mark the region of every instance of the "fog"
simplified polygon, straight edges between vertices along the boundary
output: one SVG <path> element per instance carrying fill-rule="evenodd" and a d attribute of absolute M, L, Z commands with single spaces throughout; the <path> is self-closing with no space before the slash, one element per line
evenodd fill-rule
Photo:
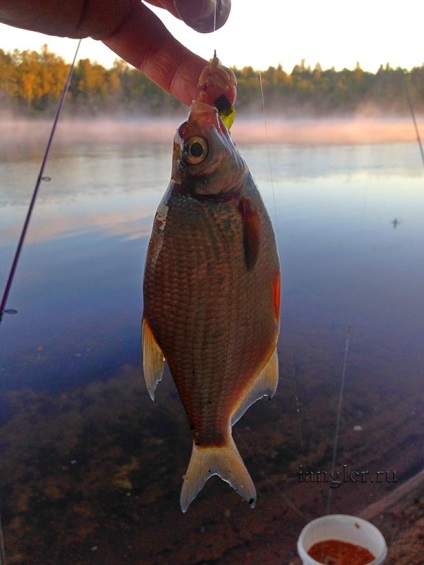
<path fill-rule="evenodd" d="M 363 118 L 359 117 L 339 119 L 283 119 L 269 115 L 255 119 L 248 119 L 238 116 L 232 129 L 232 136 L 236 143 L 301 144 L 348 144 L 410 142 L 417 141 L 412 119 L 402 118 Z M 185 118 L 185 114 L 174 118 L 145 120 L 135 119 L 122 120 L 105 118 L 99 119 L 65 119 L 59 122 L 54 142 L 55 147 L 71 144 L 83 144 L 98 145 L 109 143 L 135 144 L 139 143 L 164 143 L 171 144 L 176 128 Z M 3 117 L 0 123 L 0 159 L 4 160 L 17 158 L 42 155 L 52 126 L 52 121 L 44 120 L 24 120 Z"/>
<path fill-rule="evenodd" d="M 366 119 L 356 118 L 352 119 L 302 120 L 281 120 L 270 117 L 265 120 L 243 120 L 235 126 L 233 136 L 236 141 L 245 143 L 296 144 L 348 144 L 410 142 L 416 140 L 415 132 L 412 120 L 402 119 Z"/>

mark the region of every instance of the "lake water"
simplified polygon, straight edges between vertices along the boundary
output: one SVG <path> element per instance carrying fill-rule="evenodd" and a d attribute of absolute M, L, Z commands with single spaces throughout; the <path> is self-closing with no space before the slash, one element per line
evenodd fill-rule
<path fill-rule="evenodd" d="M 399 483 L 423 467 L 424 287 L 424 170 L 416 143 L 295 144 L 238 144 L 254 175 L 275 226 L 283 274 L 282 324 L 279 347 L 281 382 L 271 410 L 265 400 L 257 404 L 244 417 L 234 435 L 257 486 L 259 508 L 252 512 L 224 483 L 217 482 L 199 496 L 185 518 L 178 516 L 179 489 L 190 451 L 190 437 L 172 382 L 163 382 L 155 405 L 148 398 L 141 371 L 140 330 L 144 260 L 154 213 L 170 177 L 172 143 L 130 138 L 60 142 L 52 152 L 8 305 L 19 313 L 5 316 L 0 328 L 0 361 L 2 476 L 3 517 L 7 553 L 18 563 L 166 563 L 169 549 L 181 535 L 188 536 L 188 547 L 196 547 L 199 531 L 213 532 L 203 514 L 241 520 L 243 542 L 261 551 L 259 519 L 264 522 L 260 507 L 276 512 L 274 484 L 282 497 L 279 506 L 296 505 L 300 529 L 303 516 L 322 513 L 329 489 L 312 494 L 300 490 L 299 465 L 317 470 L 331 462 L 341 378 L 345 359 L 345 383 L 337 463 L 369 469 L 391 471 Z M 0 287 L 3 289 L 39 167 L 42 145 L 31 148 L 23 135 L 12 151 L 5 140 L 0 147 Z M 332 492 L 334 510 L 346 512 L 364 507 L 394 486 L 365 484 L 360 496 L 354 484 Z M 219 548 L 225 544 L 215 530 L 204 549 L 189 559 L 181 548 L 174 554 L 188 564 L 219 559 Z M 155 532 L 155 549 L 135 535 L 140 523 Z M 282 544 L 278 558 L 295 550 L 293 531 Z M 115 499 L 100 509 L 101 498 L 122 495 L 118 512 Z M 108 536 L 115 535 L 118 561 L 112 559 Z M 144 558 L 129 556 L 139 542 Z M 149 517 L 137 515 L 144 503 L 149 509 Z M 230 564 L 239 562 L 235 548 Z"/>

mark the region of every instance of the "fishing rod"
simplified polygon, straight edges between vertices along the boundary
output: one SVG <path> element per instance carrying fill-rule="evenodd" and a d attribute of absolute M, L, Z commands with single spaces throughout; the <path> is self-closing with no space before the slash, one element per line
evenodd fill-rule
<path fill-rule="evenodd" d="M 424 167 L 424 151 L 422 142 L 416 118 L 415 112 L 410 93 L 410 91 L 406 76 L 404 74 L 404 87 L 409 108 L 415 131 L 416 137 L 419 147 L 422 161 Z"/>
<path fill-rule="evenodd" d="M 62 92 L 59 102 L 48 141 L 46 147 L 38 176 L 27 212 L 18 243 L 3 293 L 0 305 L 0 326 L 5 313 L 12 314 L 17 312 L 13 309 L 6 309 L 7 302 L 13 283 L 18 264 L 21 254 L 38 194 L 41 183 L 45 179 L 44 174 L 44 170 L 46 165 L 56 129 L 69 87 L 75 66 L 78 53 L 82 41 L 81 38 L 78 42 L 71 66 L 64 86 Z"/>
<path fill-rule="evenodd" d="M 43 157 L 40 169 L 27 212 L 18 243 L 3 293 L 0 305 L 0 326 L 5 313 L 13 314 L 17 311 L 13 309 L 6 309 L 7 300 L 12 287 L 19 260 L 21 255 L 27 232 L 29 227 L 32 214 L 36 201 L 41 183 L 44 179 L 44 170 L 46 165 L 56 129 L 59 119 L 70 84 L 82 39 L 80 39 L 77 44 L 74 56 L 61 95 L 50 134 Z M 6 557 L 4 541 L 4 537 L 0 510 L 0 565 L 6 565 Z"/>

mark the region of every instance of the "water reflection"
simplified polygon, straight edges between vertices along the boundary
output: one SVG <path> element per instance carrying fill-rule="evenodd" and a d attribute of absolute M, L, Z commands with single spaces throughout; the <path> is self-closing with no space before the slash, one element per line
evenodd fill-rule
<path fill-rule="evenodd" d="M 19 311 L 19 315 L 8 319 L 8 331 L 3 333 L 2 369 L 3 383 L 35 383 L 39 387 L 46 380 L 60 386 L 72 383 L 77 374 L 77 380 L 97 378 L 92 370 L 77 371 L 83 360 L 74 356 L 89 349 L 89 367 L 105 364 L 101 354 L 106 348 L 113 361 L 110 372 L 125 360 L 128 348 L 126 338 L 133 334 L 134 352 L 130 358 L 134 363 L 139 359 L 138 342 L 142 275 L 146 244 L 157 203 L 169 180 L 170 160 L 168 147 L 148 145 L 130 150 L 119 146 L 106 146 L 102 152 L 94 146 L 88 151 L 78 146 L 60 150 L 49 162 L 45 173 L 53 180 L 43 183 L 14 288 L 9 300 Z M 33 163 L 22 161 L 6 167 L 0 201 L 2 220 L 0 231 L 1 257 L 0 277 L 5 280 L 7 267 L 11 261 L 36 173 Z M 60 369 L 58 377 L 52 367 L 43 367 L 42 360 L 55 359 Z M 23 371 L 22 360 L 35 359 L 32 367 Z M 125 330 L 117 342 L 115 333 L 120 326 Z"/>
<path fill-rule="evenodd" d="M 345 340 L 348 328 L 352 329 L 338 463 L 370 470 L 396 470 L 401 481 L 422 467 L 422 429 L 417 418 L 422 411 L 424 278 L 423 213 L 424 193 L 422 166 L 415 144 L 337 146 L 239 145 L 260 187 L 276 228 L 283 273 L 283 321 L 280 344 L 282 378 L 275 402 L 255 405 L 237 426 L 234 434 L 258 489 L 258 506 L 253 513 L 226 486 L 212 480 L 185 518 L 179 514 L 178 496 L 191 445 L 185 419 L 172 382 L 166 378 L 159 388 L 157 405 L 153 405 L 143 387 L 140 364 L 141 287 L 145 255 L 153 214 L 170 178 L 171 143 L 114 144 L 111 139 L 101 145 L 86 143 L 58 146 L 45 172 L 53 180 L 44 183 L 9 304 L 20 313 L 5 318 L 0 335 L 1 422 L 3 521 L 6 531 L 6 549 L 17 563 L 169 563 L 170 551 L 174 561 L 188 563 L 216 559 L 240 564 L 248 553 L 257 560 L 269 546 L 281 562 L 289 557 L 305 518 L 325 511 L 326 485 L 303 485 L 297 481 L 298 467 L 324 469 L 330 461 Z M 0 162 L 0 281 L 3 286 L 36 175 L 37 162 L 20 159 Z M 358 511 L 394 486 L 369 484 L 341 488 L 332 496 L 336 511 Z M 402 445 L 401 459 L 393 446 Z"/>

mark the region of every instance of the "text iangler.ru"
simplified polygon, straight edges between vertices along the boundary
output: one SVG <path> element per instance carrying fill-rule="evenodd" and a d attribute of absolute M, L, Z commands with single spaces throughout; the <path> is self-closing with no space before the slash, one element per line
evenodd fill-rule
<path fill-rule="evenodd" d="M 397 483 L 397 471 L 374 471 L 353 469 L 344 464 L 341 469 L 329 471 L 327 470 L 306 469 L 300 464 L 298 468 L 298 481 L 301 483 L 327 483 L 330 488 L 337 488 L 346 483 Z"/>

